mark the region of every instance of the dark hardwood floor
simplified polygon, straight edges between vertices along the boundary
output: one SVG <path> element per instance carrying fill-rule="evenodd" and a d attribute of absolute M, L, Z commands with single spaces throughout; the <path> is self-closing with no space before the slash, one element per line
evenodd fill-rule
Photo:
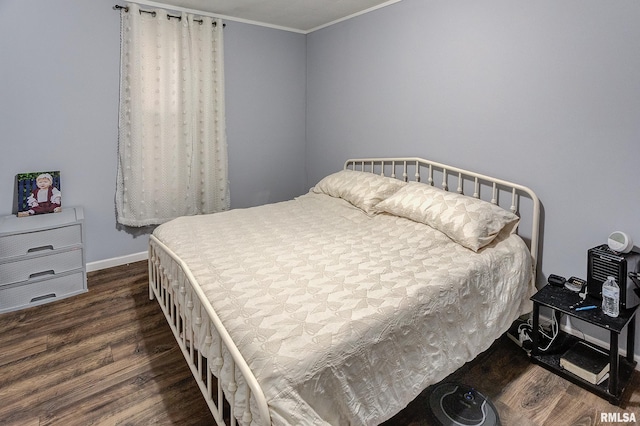
<path fill-rule="evenodd" d="M 32 308 L 0 315 L 0 425 L 212 425 L 214 421 L 156 302 L 148 299 L 146 261 L 87 274 L 89 293 Z M 530 363 L 525 354 L 506 338 L 501 338 L 486 352 L 446 379 L 473 386 L 490 398 L 498 410 L 503 425 L 599 425 L 601 413 L 632 413 L 640 420 L 640 374 L 636 371 L 620 407 L 616 407 L 543 369 Z M 428 389 L 398 415 L 384 425 L 431 425 L 426 404 Z"/>

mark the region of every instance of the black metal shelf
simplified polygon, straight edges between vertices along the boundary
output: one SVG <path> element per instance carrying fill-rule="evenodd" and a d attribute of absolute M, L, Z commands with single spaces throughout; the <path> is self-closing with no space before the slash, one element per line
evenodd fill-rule
<path fill-rule="evenodd" d="M 556 338 L 562 341 L 558 346 L 554 345 L 555 350 L 549 353 L 531 355 L 532 361 L 537 364 L 567 380 L 590 391 L 607 400 L 615 405 L 619 405 L 623 394 L 629 382 L 636 363 L 630 363 L 624 356 L 619 356 L 619 363 L 617 392 L 613 394 L 609 392 L 609 377 L 597 385 L 587 381 L 563 368 L 560 364 L 560 359 L 566 350 L 582 339 L 564 332 L 560 331 L 560 335 Z M 595 347 L 600 347 L 591 343 L 589 343 Z M 604 347 L 600 349 L 608 352 Z"/>
<path fill-rule="evenodd" d="M 538 348 L 539 336 L 538 326 L 540 305 L 553 309 L 559 324 L 562 313 L 610 331 L 610 350 L 602 349 L 610 355 L 610 367 L 609 378 L 598 384 L 594 384 L 579 377 L 561 367 L 560 359 L 565 352 L 578 341 L 582 339 L 561 331 L 551 347 L 543 353 L 534 349 L 531 353 L 532 361 L 577 385 L 582 387 L 607 400 L 615 405 L 619 405 L 623 394 L 628 384 L 636 364 L 633 358 L 635 341 L 635 321 L 637 306 L 631 309 L 623 310 L 617 318 L 611 318 L 602 313 L 601 308 L 584 311 L 576 311 L 570 307 L 581 301 L 578 294 L 561 287 L 555 287 L 547 285 L 530 298 L 534 302 L 533 319 L 533 332 L 534 348 Z M 624 358 L 618 354 L 618 338 L 621 331 L 627 326 L 627 354 Z M 587 300 L 585 305 L 599 303 Z"/>

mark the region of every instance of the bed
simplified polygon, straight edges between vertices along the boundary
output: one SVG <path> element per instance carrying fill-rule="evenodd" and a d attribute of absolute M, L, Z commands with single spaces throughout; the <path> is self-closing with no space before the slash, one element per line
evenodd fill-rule
<path fill-rule="evenodd" d="M 394 416 L 427 387 L 438 382 L 488 348 L 520 316 L 531 310 L 529 298 L 534 293 L 540 204 L 534 192 L 524 186 L 420 158 L 371 158 L 347 160 L 342 169 L 323 178 L 306 194 L 289 201 L 207 215 L 182 217 L 158 226 L 149 239 L 149 267 L 150 298 L 157 299 L 218 425 L 329 424 L 376 425 Z"/>

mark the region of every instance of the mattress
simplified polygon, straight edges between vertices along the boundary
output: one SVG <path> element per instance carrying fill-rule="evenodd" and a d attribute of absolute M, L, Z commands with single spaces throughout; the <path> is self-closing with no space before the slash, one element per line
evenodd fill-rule
<path fill-rule="evenodd" d="M 384 421 L 399 412 L 427 386 L 436 383 L 489 347 L 518 316 L 531 310 L 529 298 L 534 289 L 531 280 L 531 254 L 518 235 L 502 235 L 477 253 L 464 247 L 430 226 L 388 214 L 369 215 L 344 200 L 323 194 L 310 193 L 290 201 L 208 215 L 179 218 L 158 227 L 153 234 L 187 265 L 208 300 L 196 301 L 185 321 L 202 321 L 201 303 L 211 304 L 258 380 L 267 400 L 273 424 L 317 425 L 322 424 L 374 425 Z M 203 345 L 205 330 L 192 339 L 208 359 L 225 358 L 210 345 Z M 240 393 L 233 402 L 242 411 L 248 399 Z M 236 374 L 223 368 L 220 375 Z M 261 421 L 254 412 L 253 423 Z"/>

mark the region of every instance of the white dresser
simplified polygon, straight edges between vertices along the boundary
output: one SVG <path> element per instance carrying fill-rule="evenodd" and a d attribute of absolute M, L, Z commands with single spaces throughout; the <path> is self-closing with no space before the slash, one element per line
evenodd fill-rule
<path fill-rule="evenodd" d="M 61 212 L 37 215 L 28 217 L 7 216 L 0 218 L 0 313 L 16 310 L 45 303 L 86 292 L 87 288 L 84 245 L 85 237 L 83 211 L 81 207 L 64 207 Z"/>

